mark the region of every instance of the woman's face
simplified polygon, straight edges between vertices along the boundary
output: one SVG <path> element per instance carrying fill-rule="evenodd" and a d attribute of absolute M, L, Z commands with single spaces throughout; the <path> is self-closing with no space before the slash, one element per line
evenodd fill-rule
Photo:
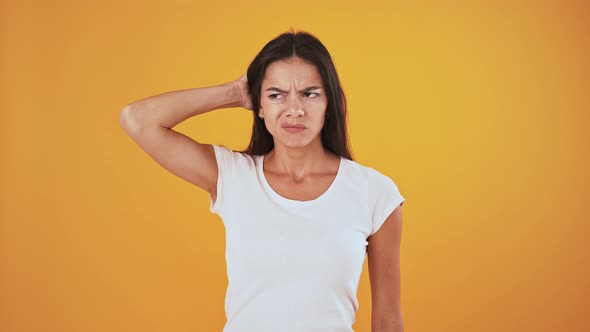
<path fill-rule="evenodd" d="M 295 57 L 272 62 L 267 68 L 262 82 L 261 91 L 260 111 L 259 115 L 263 118 L 266 127 L 273 137 L 275 144 L 279 143 L 291 147 L 299 147 L 306 146 L 316 138 L 321 140 L 320 135 L 323 127 L 327 105 L 327 99 L 323 84 L 322 79 L 315 65 L 305 62 L 301 58 Z M 284 127 L 290 125 L 304 125 L 305 129 L 298 131 L 289 130 Z"/>

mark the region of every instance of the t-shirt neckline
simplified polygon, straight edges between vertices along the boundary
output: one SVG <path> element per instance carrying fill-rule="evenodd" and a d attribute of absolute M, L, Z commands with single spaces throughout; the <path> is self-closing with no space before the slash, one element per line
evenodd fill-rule
<path fill-rule="evenodd" d="M 263 167 L 264 161 L 264 155 L 259 155 L 258 170 L 264 186 L 267 192 L 271 195 L 277 200 L 285 204 L 290 205 L 297 205 L 297 206 L 314 204 L 324 200 L 328 197 L 338 184 L 342 175 L 344 166 L 345 158 L 339 155 L 340 160 L 338 169 L 336 175 L 334 179 L 328 188 L 318 197 L 312 200 L 302 201 L 289 199 L 280 195 L 272 188 L 268 182 L 264 173 Z"/>

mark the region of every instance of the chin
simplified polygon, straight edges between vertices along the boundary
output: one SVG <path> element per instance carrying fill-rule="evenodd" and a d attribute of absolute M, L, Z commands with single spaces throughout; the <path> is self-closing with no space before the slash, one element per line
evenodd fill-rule
<path fill-rule="evenodd" d="M 305 147 L 311 144 L 314 140 L 315 139 L 321 140 L 322 139 L 318 136 L 313 137 L 306 136 L 302 136 L 296 137 L 287 135 L 283 135 L 279 140 L 281 144 L 287 147 L 294 148 L 300 148 Z M 274 138 L 275 142 L 277 142 L 277 139 L 275 135 Z"/>

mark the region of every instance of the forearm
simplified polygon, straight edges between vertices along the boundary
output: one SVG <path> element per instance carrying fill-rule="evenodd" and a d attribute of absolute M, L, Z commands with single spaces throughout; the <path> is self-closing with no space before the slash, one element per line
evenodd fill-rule
<path fill-rule="evenodd" d="M 241 97 L 240 92 L 233 83 L 230 82 L 215 86 L 204 87 L 167 92 L 146 98 L 130 103 L 124 108 L 123 113 L 127 113 L 125 117 L 132 118 L 136 125 L 147 126 L 159 126 L 168 128 L 172 128 L 181 122 L 191 117 L 217 109 L 241 106 Z"/>

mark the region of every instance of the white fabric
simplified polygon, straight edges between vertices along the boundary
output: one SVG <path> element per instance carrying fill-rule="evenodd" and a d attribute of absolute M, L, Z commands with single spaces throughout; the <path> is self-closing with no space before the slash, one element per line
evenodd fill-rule
<path fill-rule="evenodd" d="M 210 211 L 221 216 L 226 232 L 226 259 L 228 282 L 225 303 L 226 322 L 223 332 L 351 332 L 358 306 L 356 295 L 366 253 L 367 238 L 378 230 L 391 212 L 405 200 L 392 180 L 374 169 L 342 157 L 337 176 L 327 191 L 315 200 L 307 201 L 290 200 L 281 196 L 272 189 L 262 172 L 263 155 L 254 156 L 230 150 L 224 146 L 213 144 L 218 165 L 217 201 L 211 201 Z"/>

